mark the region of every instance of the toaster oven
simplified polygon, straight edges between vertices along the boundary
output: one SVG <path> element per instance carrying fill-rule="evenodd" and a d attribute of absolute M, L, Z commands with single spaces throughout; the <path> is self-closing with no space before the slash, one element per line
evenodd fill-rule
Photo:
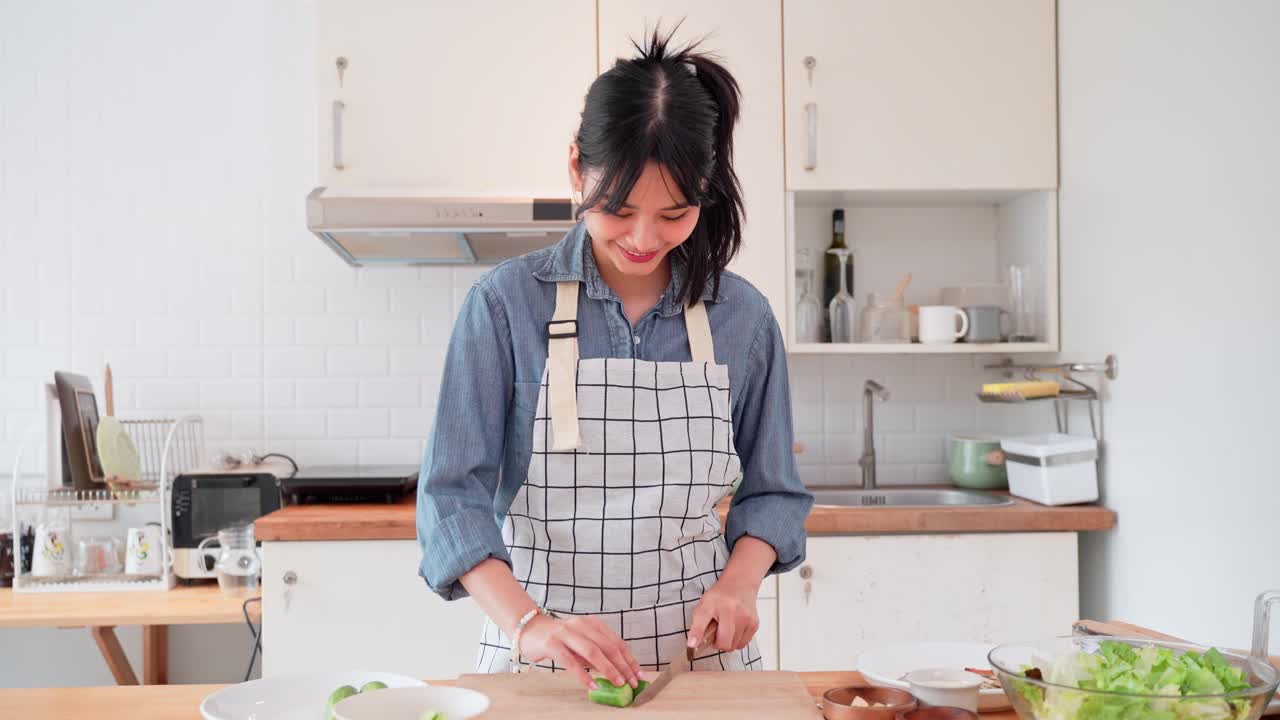
<path fill-rule="evenodd" d="M 177 577 L 186 580 L 215 577 L 212 557 L 207 557 L 197 549 L 202 540 L 215 536 L 218 530 L 234 525 L 251 522 L 281 507 L 281 493 L 278 480 L 274 474 L 262 472 L 192 474 L 180 475 L 174 479 L 170 512 L 174 555 L 174 572 Z"/>

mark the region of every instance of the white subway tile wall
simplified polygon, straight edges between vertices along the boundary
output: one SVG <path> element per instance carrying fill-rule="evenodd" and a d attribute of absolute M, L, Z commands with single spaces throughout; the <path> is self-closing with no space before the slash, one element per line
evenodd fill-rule
<path fill-rule="evenodd" d="M 948 483 L 948 436 L 959 433 L 1013 434 L 1049 431 L 1055 427 L 1051 403 L 985 405 L 975 398 L 982 383 L 1001 379 L 983 366 L 999 361 L 998 357 L 982 355 L 930 356 L 897 356 L 799 355 L 788 358 L 796 438 L 802 449 L 796 457 L 802 479 L 809 485 L 856 485 L 862 482 L 858 462 L 864 446 L 863 387 L 867 379 L 877 380 L 891 392 L 889 401 L 873 401 L 873 424 L 877 463 L 877 482 L 881 485 L 932 484 Z M 1042 361 L 1033 357 L 1021 359 L 1031 362 Z"/>

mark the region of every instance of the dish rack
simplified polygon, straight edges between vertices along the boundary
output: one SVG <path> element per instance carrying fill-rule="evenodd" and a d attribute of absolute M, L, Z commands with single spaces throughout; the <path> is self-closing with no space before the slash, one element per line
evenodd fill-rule
<path fill-rule="evenodd" d="M 11 493 L 11 514 L 15 555 L 13 587 L 15 592 L 56 592 L 168 590 L 175 586 L 169 507 L 172 482 L 177 475 L 198 468 L 204 455 L 204 422 L 200 415 L 188 415 L 175 419 L 120 419 L 121 424 L 138 450 L 142 473 L 141 482 L 152 487 L 145 489 L 101 489 L 37 488 L 20 486 L 20 473 L 25 452 L 35 437 L 45 429 L 43 422 L 34 423 L 22 437 L 13 466 Z M 102 505 L 144 508 L 149 523 L 158 521 L 164 548 L 161 573 L 152 575 L 103 574 L 34 576 L 19 549 L 22 545 L 24 525 L 34 528 L 31 516 L 40 517 L 50 508 L 67 508 L 69 528 L 74 528 L 78 522 L 100 522 L 74 518 L 73 509 Z"/>
<path fill-rule="evenodd" d="M 1056 379 L 1062 387 L 1058 395 L 1027 397 L 1014 391 L 995 393 L 977 392 L 978 399 L 985 403 L 1020 404 L 1030 402 L 1053 401 L 1055 421 L 1059 433 L 1069 434 L 1069 414 L 1064 400 L 1083 400 L 1087 402 L 1091 430 L 1094 438 L 1099 440 L 1100 412 L 1095 419 L 1094 401 L 1101 403 L 1100 395 L 1095 387 L 1075 377 L 1074 373 L 1087 373 L 1100 374 L 1108 380 L 1115 380 L 1118 376 L 1118 358 L 1111 353 L 1100 363 L 1022 364 L 1018 364 L 1007 358 L 1000 363 L 984 365 L 984 369 L 1002 371 L 1006 378 L 1015 378 L 1021 373 L 1023 379 L 1030 381 L 1046 381 L 1045 374 L 1058 375 Z"/>

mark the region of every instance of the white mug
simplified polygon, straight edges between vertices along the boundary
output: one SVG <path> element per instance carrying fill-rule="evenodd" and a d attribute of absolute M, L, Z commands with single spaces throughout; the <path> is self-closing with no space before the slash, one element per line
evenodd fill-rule
<path fill-rule="evenodd" d="M 71 575 L 73 567 L 72 562 L 72 549 L 66 532 L 60 525 L 51 523 L 42 523 L 37 526 L 32 564 L 32 575 L 45 577 Z"/>
<path fill-rule="evenodd" d="M 968 316 L 959 308 L 954 306 L 920 306 L 919 311 L 919 339 L 922 344 L 949 344 L 955 342 L 967 333 L 969 326 Z M 956 328 L 957 317 L 960 322 L 960 328 Z"/>
<path fill-rule="evenodd" d="M 137 575 L 160 575 L 163 569 L 162 562 L 164 548 L 161 542 L 159 525 L 146 525 L 146 526 L 129 528 L 127 536 L 125 570 L 126 574 Z"/>

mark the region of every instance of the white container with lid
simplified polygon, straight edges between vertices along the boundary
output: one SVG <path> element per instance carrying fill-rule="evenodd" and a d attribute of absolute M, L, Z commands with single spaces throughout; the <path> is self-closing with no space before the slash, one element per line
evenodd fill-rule
<path fill-rule="evenodd" d="M 1097 469 L 1097 440 L 1092 437 L 1052 433 L 1003 439 L 1000 446 L 1006 455 L 1006 466 L 1011 494 L 1046 505 L 1063 505 L 1092 502 L 1098 500 Z"/>

